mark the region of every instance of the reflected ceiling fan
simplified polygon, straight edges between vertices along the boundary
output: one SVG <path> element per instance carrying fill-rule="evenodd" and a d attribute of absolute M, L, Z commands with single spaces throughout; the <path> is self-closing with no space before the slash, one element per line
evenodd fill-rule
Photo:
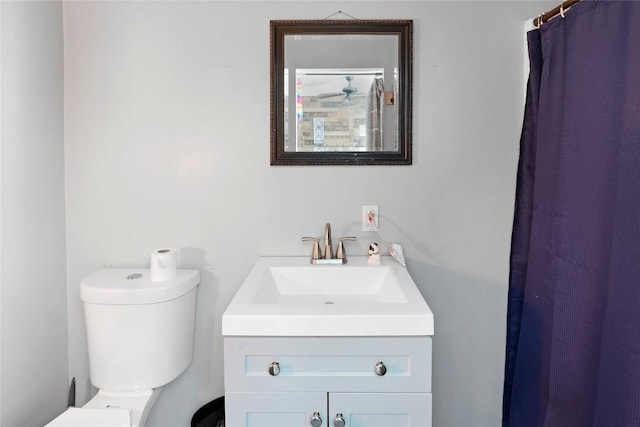
<path fill-rule="evenodd" d="M 344 103 L 349 103 L 353 101 L 356 93 L 357 93 L 358 89 L 352 85 L 352 80 L 353 82 L 354 76 L 348 75 L 344 77 L 348 82 L 347 86 L 342 89 L 342 92 L 330 93 L 323 93 L 316 96 L 316 98 L 320 99 L 336 97 L 340 96 L 344 98 Z"/>

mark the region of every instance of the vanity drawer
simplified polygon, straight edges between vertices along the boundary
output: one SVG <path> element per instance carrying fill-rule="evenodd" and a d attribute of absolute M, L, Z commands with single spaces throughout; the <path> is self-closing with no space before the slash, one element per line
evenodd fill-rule
<path fill-rule="evenodd" d="M 230 391 L 364 391 L 375 390 L 381 392 L 431 392 L 431 336 L 418 337 L 323 337 L 319 338 L 307 337 L 254 337 L 224 337 L 225 391 Z"/>

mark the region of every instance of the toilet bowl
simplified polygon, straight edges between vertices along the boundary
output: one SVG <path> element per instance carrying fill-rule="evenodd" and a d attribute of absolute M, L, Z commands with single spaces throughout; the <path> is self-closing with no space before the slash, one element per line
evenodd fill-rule
<path fill-rule="evenodd" d="M 176 277 L 165 281 L 151 281 L 149 269 L 103 269 L 89 275 L 81 282 L 80 294 L 85 310 L 89 363 L 89 372 L 92 385 L 98 389 L 98 393 L 81 408 L 71 407 L 44 427 L 144 427 L 149 414 L 163 386 L 173 381 L 186 369 L 192 360 L 196 298 L 196 288 L 200 281 L 200 273 L 196 270 L 177 270 Z"/>
<path fill-rule="evenodd" d="M 145 391 L 133 392 L 116 392 L 100 391 L 82 408 L 69 408 L 63 413 L 44 427 L 140 427 L 144 426 L 150 410 L 162 389 Z"/>

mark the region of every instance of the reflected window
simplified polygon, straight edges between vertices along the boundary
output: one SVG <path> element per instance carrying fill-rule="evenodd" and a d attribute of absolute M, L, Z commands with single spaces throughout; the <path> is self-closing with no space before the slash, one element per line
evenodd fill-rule
<path fill-rule="evenodd" d="M 295 100 L 296 120 L 289 123 L 289 132 L 285 132 L 285 144 L 291 151 L 379 151 L 384 147 L 383 134 L 383 118 L 385 94 L 384 83 L 384 69 L 296 69 L 295 74 Z M 291 105 L 287 95 L 291 91 L 285 91 L 285 106 Z M 295 135 L 295 141 L 288 141 L 289 135 Z M 285 72 L 286 81 L 289 73 Z"/>

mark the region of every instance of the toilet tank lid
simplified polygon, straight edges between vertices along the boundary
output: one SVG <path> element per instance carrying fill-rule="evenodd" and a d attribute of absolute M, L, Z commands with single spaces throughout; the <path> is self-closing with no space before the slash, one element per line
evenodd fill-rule
<path fill-rule="evenodd" d="M 196 270 L 178 269 L 174 279 L 163 281 L 150 281 L 150 269 L 112 268 L 106 268 L 91 273 L 82 280 L 80 286 L 80 294 L 81 300 L 87 303 L 120 305 L 149 304 L 167 301 L 182 296 L 197 286 L 200 281 L 200 272 Z"/>

